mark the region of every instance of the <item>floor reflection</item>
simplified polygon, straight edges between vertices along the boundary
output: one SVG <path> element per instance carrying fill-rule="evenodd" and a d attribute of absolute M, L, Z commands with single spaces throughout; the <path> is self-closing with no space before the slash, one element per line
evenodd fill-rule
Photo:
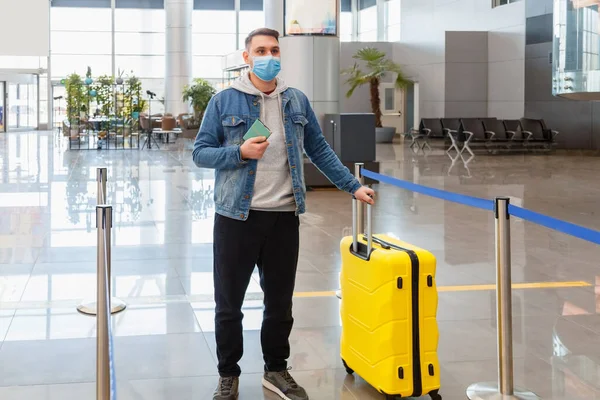
<path fill-rule="evenodd" d="M 214 215 L 214 172 L 196 168 L 191 161 L 189 141 L 182 140 L 154 151 L 68 151 L 68 146 L 53 146 L 54 135 L 42 132 L 0 134 L 0 364 L 0 397 L 7 400 L 24 399 L 93 398 L 94 390 L 95 319 L 78 314 L 75 305 L 96 295 L 96 167 L 108 167 L 108 203 L 113 206 L 113 294 L 129 303 L 126 311 L 113 317 L 121 399 L 209 398 L 215 383 L 214 306 L 212 280 L 212 227 Z M 516 283 L 582 281 L 590 287 L 543 287 L 514 290 L 515 382 L 550 400 L 587 400 L 600 398 L 600 275 L 597 263 L 600 253 L 597 247 L 519 220 L 511 221 L 513 278 Z M 470 291 L 463 286 L 495 283 L 494 222 L 489 213 L 386 186 L 376 186 L 378 203 L 373 212 L 374 231 L 387 233 L 430 250 L 437 256 L 437 284 L 462 288 L 441 292 L 438 310 L 443 398 L 464 400 L 464 391 L 471 383 L 497 379 L 495 297 L 493 290 Z M 399 144 L 377 146 L 382 173 L 427 186 L 488 199 L 501 195 L 510 196 L 512 203 L 595 229 L 600 229 L 597 201 L 600 193 L 596 177 L 600 159 L 565 155 L 452 157 L 436 146 L 417 153 Z M 302 296 L 306 292 L 331 292 L 339 288 L 339 242 L 351 226 L 350 197 L 337 191 L 308 192 L 308 212 L 301 217 L 301 248 L 294 308 L 295 324 L 290 362 L 299 381 L 309 389 L 314 400 L 383 398 L 359 377 L 346 375 L 339 359 L 340 305 L 334 295 Z M 245 349 L 242 399 L 273 399 L 259 386 L 262 363 L 259 332 L 262 320 L 262 293 L 255 273 L 244 304 Z"/>

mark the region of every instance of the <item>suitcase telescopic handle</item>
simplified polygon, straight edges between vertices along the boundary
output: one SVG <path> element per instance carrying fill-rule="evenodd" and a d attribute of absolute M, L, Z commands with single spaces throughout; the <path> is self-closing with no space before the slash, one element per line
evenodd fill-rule
<path fill-rule="evenodd" d="M 358 221 L 359 205 L 359 200 L 353 197 L 353 206 L 352 210 L 353 222 L 352 226 L 353 238 L 353 251 L 358 254 Z M 367 220 L 365 226 L 367 241 L 367 256 L 369 256 L 372 250 L 373 237 L 372 234 L 372 208 L 371 204 L 367 203 L 366 205 L 367 213 Z"/>

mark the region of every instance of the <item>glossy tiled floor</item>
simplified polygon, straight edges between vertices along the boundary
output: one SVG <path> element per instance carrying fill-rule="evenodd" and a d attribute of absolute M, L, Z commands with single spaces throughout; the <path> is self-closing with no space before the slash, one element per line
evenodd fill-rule
<path fill-rule="evenodd" d="M 95 375 L 95 319 L 78 314 L 74 308 L 81 300 L 95 296 L 95 167 L 105 166 L 109 168 L 108 202 L 114 206 L 113 292 L 130 304 L 127 310 L 114 318 L 119 400 L 209 399 L 216 381 L 211 286 L 212 171 L 197 169 L 191 161 L 190 143 L 183 140 L 159 151 L 68 151 L 49 133 L 0 134 L 0 398 L 30 400 L 94 399 Z M 522 221 L 512 221 L 513 275 L 515 282 L 542 282 L 542 288 L 514 290 L 515 382 L 550 400 L 600 400 L 600 248 Z M 442 393 L 447 400 L 462 399 L 469 383 L 496 379 L 495 293 L 483 287 L 466 286 L 495 283 L 493 221 L 490 213 L 409 193 L 389 186 L 377 186 L 379 203 L 374 211 L 375 231 L 392 233 L 434 252 L 438 260 L 440 359 L 442 363 Z M 401 145 L 382 145 L 377 149 L 383 173 L 430 186 L 486 198 L 509 194 L 513 203 L 600 230 L 598 171 L 600 159 L 560 155 L 479 156 L 466 166 L 460 161 L 453 165 L 442 150 L 414 156 Z M 293 352 L 290 361 L 295 376 L 310 391 L 312 400 L 383 398 L 358 377 L 346 376 L 339 359 L 339 331 L 338 300 L 331 296 L 300 296 L 294 302 L 296 322 L 292 337 Z M 308 213 L 302 216 L 302 240 L 297 292 L 332 291 L 338 287 L 339 256 L 338 243 L 350 226 L 350 197 L 334 191 L 309 192 Z M 260 387 L 261 359 L 258 328 L 261 316 L 260 288 L 256 282 L 251 285 L 245 307 L 246 351 L 242 364 L 241 400 L 274 399 Z M 583 281 L 585 286 L 565 287 L 569 281 Z"/>

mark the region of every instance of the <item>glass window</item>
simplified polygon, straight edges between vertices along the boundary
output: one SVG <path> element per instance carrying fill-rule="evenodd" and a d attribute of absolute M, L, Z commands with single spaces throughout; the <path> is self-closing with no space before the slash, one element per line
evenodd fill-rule
<path fill-rule="evenodd" d="M 352 41 L 352 30 L 353 30 L 352 26 L 353 20 L 351 12 L 342 12 L 340 18 L 340 41 Z"/>
<path fill-rule="evenodd" d="M 149 111 L 153 114 L 160 113 L 164 113 L 165 109 L 161 101 L 164 99 L 165 86 L 164 79 L 150 78 L 141 78 L 140 81 L 142 85 L 143 91 L 143 98 L 148 101 L 150 101 L 145 91 L 149 90 L 157 94 L 153 101 L 152 99 L 150 106 L 151 108 Z"/>
<path fill-rule="evenodd" d="M 146 90 L 149 90 L 157 94 L 156 98 L 161 99 L 164 97 L 165 82 L 164 78 L 141 78 L 140 80 L 145 93 Z"/>
<path fill-rule="evenodd" d="M 377 31 L 368 31 L 370 32 L 366 32 L 360 33 L 358 39 L 362 42 L 376 42 L 377 40 Z"/>
<path fill-rule="evenodd" d="M 164 10 L 140 9 L 120 9 L 115 11 L 115 18 L 116 32 L 135 32 L 139 33 L 148 32 L 165 32 L 166 18 L 166 14 Z"/>
<path fill-rule="evenodd" d="M 93 31 L 106 32 L 110 32 L 112 28 L 111 17 L 111 9 L 77 8 L 53 8 L 51 10 L 51 31 L 84 31 L 88 32 Z"/>
<path fill-rule="evenodd" d="M 240 21 L 239 32 L 247 34 L 258 28 L 261 28 L 265 26 L 265 15 L 263 11 L 240 11 Z"/>
<path fill-rule="evenodd" d="M 194 33 L 235 33 L 236 15 L 234 11 L 223 11 L 203 10 L 201 11 L 195 10 L 192 15 L 193 25 L 192 29 Z"/>
<path fill-rule="evenodd" d="M 118 55 L 165 55 L 165 33 L 128 33 L 122 32 L 115 34 L 115 53 Z"/>
<path fill-rule="evenodd" d="M 116 0 L 116 8 L 121 8 L 142 9 L 164 9 L 164 0 Z"/>
<path fill-rule="evenodd" d="M 52 0 L 51 4 L 53 8 L 54 7 L 76 7 L 97 8 L 111 8 L 111 0 Z"/>
<path fill-rule="evenodd" d="M 193 76 L 196 78 L 213 78 L 213 79 L 222 77 L 222 57 L 208 56 L 193 56 Z"/>
<path fill-rule="evenodd" d="M 263 9 L 263 0 L 241 0 L 240 5 L 241 10 L 246 11 L 244 10 L 262 11 Z"/>
<path fill-rule="evenodd" d="M 30 84 L 26 85 L 28 91 L 27 95 L 28 99 L 28 108 L 29 112 L 28 119 L 28 127 L 34 128 L 38 128 L 38 83 L 33 83 L 35 84 Z"/>
<path fill-rule="evenodd" d="M 401 26 L 399 25 L 390 25 L 392 26 L 387 26 L 386 31 L 386 35 L 387 41 L 392 42 L 397 42 L 401 40 Z"/>
<path fill-rule="evenodd" d="M 401 0 L 386 0 L 385 7 L 385 15 L 386 25 L 399 25 L 401 22 Z"/>
<path fill-rule="evenodd" d="M 39 76 L 39 96 L 40 102 L 39 117 L 40 117 L 39 124 L 47 124 L 48 122 L 48 79 L 46 74 Z"/>
<path fill-rule="evenodd" d="M 132 71 L 135 76 L 142 78 L 164 78 L 165 72 L 165 59 L 164 55 L 154 55 L 134 56 L 116 55 L 116 66 L 127 73 Z"/>
<path fill-rule="evenodd" d="M 360 10 L 358 14 L 359 20 L 359 35 L 366 32 L 375 31 L 375 39 L 377 35 L 377 6 L 373 6 L 368 8 Z"/>
<path fill-rule="evenodd" d="M 235 0 L 194 0 L 194 9 L 201 10 L 235 10 Z"/>
<path fill-rule="evenodd" d="M 387 41 L 393 42 L 400 41 L 401 33 L 401 0 L 386 0 L 385 7 L 385 36 Z"/>
<path fill-rule="evenodd" d="M 192 45 L 193 43 L 193 48 L 192 55 L 217 55 L 222 56 L 234 52 L 236 49 L 236 34 L 193 34 Z"/>
<path fill-rule="evenodd" d="M 393 88 L 385 88 L 384 93 L 384 110 L 387 111 L 394 110 L 395 108 L 395 88 L 391 87 Z"/>
<path fill-rule="evenodd" d="M 87 66 L 91 67 L 94 76 L 109 75 L 112 73 L 111 58 L 105 55 L 52 55 L 52 77 L 63 78 L 76 71 L 79 75 L 84 76 L 86 72 Z"/>
<path fill-rule="evenodd" d="M 359 0 L 358 5 L 359 10 L 361 10 L 376 6 L 377 0 Z"/>
<path fill-rule="evenodd" d="M 51 50 L 52 54 L 101 54 L 110 55 L 112 51 L 112 40 L 110 32 L 89 32 L 83 31 L 81 32 L 53 32 L 51 35 Z"/>
<path fill-rule="evenodd" d="M 351 8 L 352 0 L 341 0 L 341 11 L 344 12 L 351 12 L 352 10 Z"/>
<path fill-rule="evenodd" d="M 509 4 L 514 3 L 522 0 L 492 0 L 492 8 L 500 6 Z"/>

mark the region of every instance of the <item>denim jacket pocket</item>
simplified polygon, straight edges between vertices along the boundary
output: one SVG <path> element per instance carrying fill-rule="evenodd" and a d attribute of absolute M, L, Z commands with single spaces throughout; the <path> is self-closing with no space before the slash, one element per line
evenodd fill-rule
<path fill-rule="evenodd" d="M 295 114 L 290 117 L 291 120 L 293 124 L 293 128 L 296 135 L 301 143 L 302 143 L 304 136 L 304 129 L 308 122 L 307 118 L 304 115 L 300 114 Z"/>
<path fill-rule="evenodd" d="M 228 115 L 230 116 L 225 116 L 222 120 L 223 129 L 224 133 L 225 145 L 240 145 L 243 141 L 243 137 L 247 130 L 247 121 L 244 117 Z"/>

